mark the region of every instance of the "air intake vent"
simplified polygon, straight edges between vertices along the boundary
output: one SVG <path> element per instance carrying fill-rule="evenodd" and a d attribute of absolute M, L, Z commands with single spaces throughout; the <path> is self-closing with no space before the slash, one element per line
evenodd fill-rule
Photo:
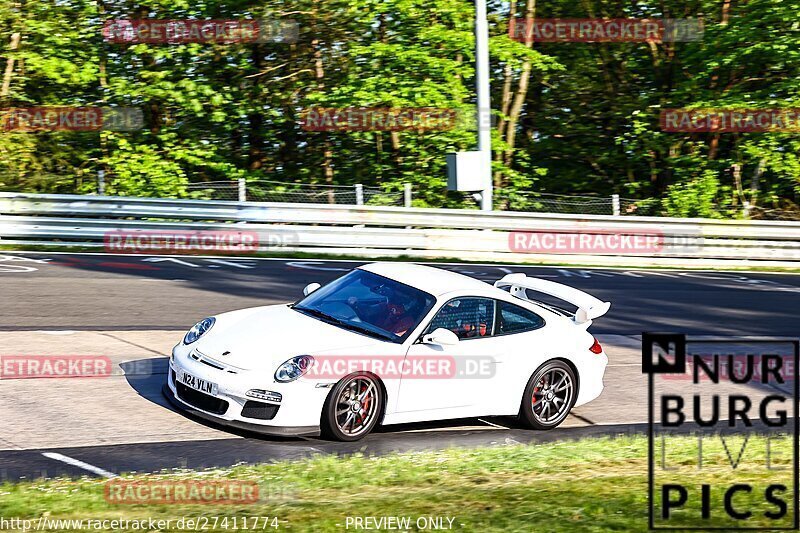
<path fill-rule="evenodd" d="M 280 405 L 261 403 L 263 402 L 247 401 L 242 410 L 242 417 L 264 420 L 272 420 L 276 415 L 279 409 Z"/>
<path fill-rule="evenodd" d="M 228 409 L 228 402 L 205 394 L 190 388 L 183 384 L 178 382 L 176 386 L 178 397 L 182 400 L 196 408 L 206 412 L 218 415 L 224 414 Z"/>

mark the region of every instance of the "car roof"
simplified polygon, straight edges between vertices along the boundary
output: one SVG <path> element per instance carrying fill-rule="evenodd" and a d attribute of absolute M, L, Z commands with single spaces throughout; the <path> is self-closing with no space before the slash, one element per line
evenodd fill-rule
<path fill-rule="evenodd" d="M 359 268 L 411 286 L 417 288 L 437 297 L 455 291 L 479 291 L 483 292 L 494 289 L 492 285 L 468 276 L 437 268 L 411 263 L 389 262 L 379 262 L 360 266 Z"/>

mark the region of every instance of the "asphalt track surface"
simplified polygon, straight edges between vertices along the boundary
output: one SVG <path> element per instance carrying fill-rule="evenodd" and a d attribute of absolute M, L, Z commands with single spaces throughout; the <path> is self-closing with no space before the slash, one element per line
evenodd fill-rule
<path fill-rule="evenodd" d="M 316 439 L 286 439 L 262 437 L 216 427 L 175 412 L 158 392 L 164 379 L 167 347 L 201 317 L 230 310 L 296 300 L 307 282 L 327 282 L 362 262 L 181 257 L 158 257 L 0 252 L 0 356 L 19 353 L 81 353 L 96 349 L 107 349 L 120 369 L 118 379 L 104 381 L 98 389 L 89 391 L 74 380 L 0 380 L 0 412 L 7 413 L 6 428 L 0 427 L 0 480 L 67 475 L 108 475 L 128 471 L 149 472 L 182 467 L 207 468 L 238 463 L 296 459 L 320 453 L 347 454 L 440 449 L 452 446 L 522 444 L 602 434 L 642 433 L 643 384 L 637 335 L 644 331 L 676 331 L 692 334 L 798 336 L 796 323 L 800 308 L 800 276 L 787 274 L 659 271 L 489 265 L 437 265 L 491 282 L 512 271 L 570 284 L 613 303 L 610 312 L 591 328 L 605 344 L 611 362 L 602 399 L 578 409 L 570 424 L 550 432 L 529 432 L 507 419 L 475 419 L 397 426 L 382 430 L 357 443 L 337 443 Z M 158 419 L 165 431 L 140 440 L 127 428 L 95 427 L 99 419 L 82 410 L 107 393 L 107 419 L 134 427 Z M 140 380 L 135 379 L 130 362 L 150 364 Z M 34 382 L 67 381 L 52 386 Z M 170 438 L 160 440 L 173 427 Z M 93 441 L 94 433 L 106 436 Z"/>
<path fill-rule="evenodd" d="M 30 330 L 69 329 L 74 330 L 185 329 L 204 316 L 247 307 L 294 301 L 301 295 L 302 287 L 311 282 L 325 283 L 364 262 L 176 257 L 153 257 L 74 254 L 12 254 L 0 252 L 0 330 Z M 613 303 L 610 312 L 592 327 L 596 333 L 626 335 L 668 330 L 699 334 L 796 335 L 800 303 L 800 275 L 760 273 L 591 269 L 584 268 L 451 265 L 437 265 L 491 282 L 512 271 L 566 283 Z"/>

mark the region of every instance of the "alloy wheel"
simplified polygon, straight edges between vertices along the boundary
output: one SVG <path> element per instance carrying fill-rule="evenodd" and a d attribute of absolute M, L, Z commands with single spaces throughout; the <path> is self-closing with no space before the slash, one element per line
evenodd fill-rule
<path fill-rule="evenodd" d="M 543 374 L 534 387 L 531 399 L 532 413 L 536 420 L 544 425 L 551 425 L 565 417 L 573 402 L 574 388 L 573 378 L 565 369 L 556 367 L 549 370 Z"/>
<path fill-rule="evenodd" d="M 379 390 L 374 380 L 367 376 L 358 376 L 351 379 L 342 389 L 336 400 L 335 422 L 339 431 L 348 436 L 355 437 L 368 430 L 372 425 L 373 419 L 377 416 L 378 398 Z"/>

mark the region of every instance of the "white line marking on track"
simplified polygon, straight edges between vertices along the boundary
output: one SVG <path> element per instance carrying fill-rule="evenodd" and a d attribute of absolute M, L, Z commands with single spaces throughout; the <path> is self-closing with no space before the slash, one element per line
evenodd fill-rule
<path fill-rule="evenodd" d="M 228 261 L 220 259 L 206 259 L 206 261 L 214 263 L 221 265 L 225 265 L 243 269 L 251 269 L 255 267 L 251 264 L 238 262 Z"/>
<path fill-rule="evenodd" d="M 76 459 L 57 453 L 47 452 L 43 452 L 42 455 L 47 458 L 65 463 L 85 470 L 103 477 L 110 478 L 118 477 L 116 474 Z"/>
<path fill-rule="evenodd" d="M 434 432 L 457 431 L 493 431 L 500 429 L 508 430 L 509 428 L 498 426 L 497 428 L 484 426 L 459 426 L 457 427 L 434 427 L 428 428 L 396 431 L 396 433 L 419 433 Z"/>
<path fill-rule="evenodd" d="M 25 273 L 38 271 L 38 269 L 34 267 L 27 266 L 21 265 L 0 265 L 0 273 Z"/>
<path fill-rule="evenodd" d="M 0 261 L 20 261 L 37 263 L 42 264 L 47 264 L 51 259 L 38 259 L 30 258 L 22 256 L 8 256 L 4 255 L 0 257 Z"/>
<path fill-rule="evenodd" d="M 505 426 L 486 421 L 486 420 L 478 418 L 477 420 L 486 424 L 490 426 L 492 426 L 496 428 L 505 429 L 507 430 L 511 428 L 509 428 Z"/>
<path fill-rule="evenodd" d="M 563 269 L 563 266 L 541 264 L 537 263 L 490 263 L 470 262 L 466 263 L 446 262 L 412 261 L 416 263 L 432 265 L 464 265 L 494 267 L 504 266 L 510 268 L 550 269 L 554 270 Z M 94 252 L 51 251 L 42 252 L 10 250 L 3 252 L 16 255 L 65 255 L 130 257 L 130 254 Z M 800 272 L 779 269 L 774 271 L 739 269 L 733 269 L 685 268 L 684 271 L 701 272 L 728 272 L 736 274 L 746 273 L 757 274 L 778 274 L 782 275 L 800 277 Z M 363 264 L 370 262 L 367 260 L 355 258 L 351 259 L 331 259 L 323 256 L 305 261 L 312 261 L 335 263 L 354 263 Z M 680 268 L 651 267 L 643 269 L 632 269 L 640 273 L 657 273 L 661 271 L 680 271 Z M 284 257 L 248 257 L 247 260 L 283 262 L 289 265 L 293 262 Z M 630 271 L 632 267 L 624 266 L 614 266 L 599 265 L 592 267 L 608 271 Z M 199 255 L 191 257 L 198 258 L 230 258 L 230 256 Z M 163 254 L 157 257 L 172 257 L 167 254 Z M 51 259 L 45 258 L 37 261 L 50 261 Z M 351 269 L 337 269 L 347 271 Z"/>
<path fill-rule="evenodd" d="M 189 262 L 174 258 L 168 257 L 147 257 L 140 260 L 143 262 L 163 262 L 168 261 L 185 266 L 196 268 L 200 266 Z"/>
<path fill-rule="evenodd" d="M 649 270 L 647 271 L 637 271 L 638 273 L 642 273 L 644 274 L 661 276 L 671 278 L 677 278 L 678 276 L 674 274 L 661 271 Z"/>
<path fill-rule="evenodd" d="M 346 268 L 329 267 L 321 266 L 320 262 L 312 261 L 290 261 L 286 262 L 286 266 L 298 268 L 303 269 L 325 271 L 347 271 L 351 269 Z"/>

